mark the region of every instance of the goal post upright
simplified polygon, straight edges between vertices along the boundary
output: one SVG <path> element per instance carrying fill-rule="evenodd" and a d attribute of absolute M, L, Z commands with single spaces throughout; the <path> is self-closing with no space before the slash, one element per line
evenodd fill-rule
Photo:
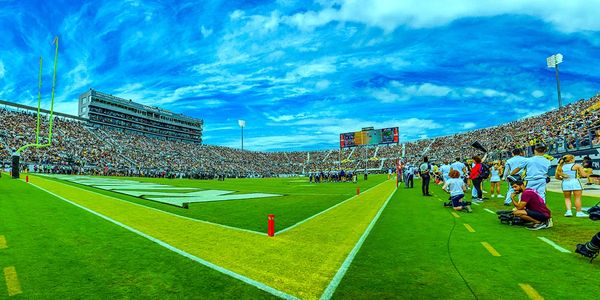
<path fill-rule="evenodd" d="M 40 57 L 40 64 L 38 82 L 38 106 L 36 128 L 36 136 L 35 143 L 27 144 L 17 149 L 12 156 L 12 178 L 17 179 L 19 178 L 21 152 L 31 147 L 40 148 L 48 147 L 52 145 L 53 112 L 55 96 L 56 76 L 59 42 L 58 36 L 56 36 L 53 41 L 55 45 L 55 51 L 53 68 L 53 72 L 51 96 L 51 102 L 50 107 L 48 140 L 47 143 L 40 144 L 41 110 L 41 98 L 42 76 L 43 57 Z"/>

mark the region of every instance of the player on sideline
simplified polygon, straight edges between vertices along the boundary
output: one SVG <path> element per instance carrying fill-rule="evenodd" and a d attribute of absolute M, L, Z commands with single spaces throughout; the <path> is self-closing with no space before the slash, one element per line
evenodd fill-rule
<path fill-rule="evenodd" d="M 456 158 L 456 161 L 451 164 L 451 170 L 449 171 L 455 170 L 459 172 L 459 178 L 461 178 L 466 181 L 465 178 L 466 178 L 465 174 L 467 173 L 467 168 L 465 164 L 461 162 L 460 158 Z"/>
<path fill-rule="evenodd" d="M 526 187 L 536 190 L 545 203 L 546 201 L 546 194 L 547 174 L 550 166 L 550 162 L 544 155 L 546 151 L 546 145 L 539 144 L 534 147 L 534 156 L 527 158 L 512 171 L 511 175 L 517 174 L 521 170 L 525 170 L 525 179 L 527 182 Z"/>
<path fill-rule="evenodd" d="M 517 148 L 512 151 L 512 158 L 508 159 L 505 165 L 504 175 L 503 176 L 503 180 L 508 182 L 507 178 L 512 172 L 516 167 L 524 163 L 525 157 L 523 157 L 524 152 L 521 148 Z M 513 204 L 512 203 L 510 196 L 514 191 L 510 183 L 509 182 L 504 203 L 505 206 L 509 206 Z M 521 177 L 523 172 L 517 172 Z"/>
<path fill-rule="evenodd" d="M 450 178 L 449 174 L 451 169 L 451 167 L 448 161 L 449 160 L 445 160 L 443 165 L 440 168 L 440 169 L 444 183 L 448 181 Z M 460 177 L 460 174 L 459 175 Z"/>

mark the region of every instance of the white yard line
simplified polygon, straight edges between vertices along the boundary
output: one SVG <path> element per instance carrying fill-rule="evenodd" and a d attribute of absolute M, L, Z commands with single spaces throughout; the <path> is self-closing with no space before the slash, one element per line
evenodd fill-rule
<path fill-rule="evenodd" d="M 277 235 L 283 233 L 296 227 L 314 218 L 347 202 L 353 199 L 359 195 L 355 195 L 329 208 L 309 217 L 290 226 L 282 230 L 275 233 L 275 235 Z M 386 180 L 381 183 L 374 186 L 360 193 L 365 193 L 374 188 L 388 181 Z"/>
<path fill-rule="evenodd" d="M 484 210 L 492 214 L 496 215 L 496 212 L 493 211 L 489 209 L 485 208 Z"/>
<path fill-rule="evenodd" d="M 537 237 L 541 240 L 550 245 L 557 250 L 564 253 L 570 253 L 572 252 L 560 246 L 551 240 L 544 237 Z"/>
<path fill-rule="evenodd" d="M 372 220 L 366 229 L 363 234 L 357 242 L 352 250 L 344 261 L 342 265 L 323 293 L 320 298 L 322 300 L 327 300 L 331 298 L 344 276 L 364 242 L 370 233 L 372 229 L 390 200 L 397 190 L 397 189 L 392 192 L 378 212 Z"/>

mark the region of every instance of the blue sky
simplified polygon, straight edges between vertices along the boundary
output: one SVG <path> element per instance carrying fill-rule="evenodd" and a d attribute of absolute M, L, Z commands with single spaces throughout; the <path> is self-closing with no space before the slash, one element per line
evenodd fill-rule
<path fill-rule="evenodd" d="M 251 150 L 299 150 L 330 149 L 338 146 L 339 133 L 359 130 L 364 126 L 385 127 L 399 126 L 402 141 L 448 134 L 496 125 L 557 108 L 555 71 L 546 67 L 545 58 L 555 53 L 564 54 L 564 63 L 560 65 L 563 102 L 568 103 L 600 93 L 600 18 L 597 10 L 600 0 L 573 1 L 457 1 L 326 0 L 228 1 L 86 1 L 0 1 L 0 99 L 31 105 L 36 104 L 38 59 L 41 54 L 45 60 L 44 95 L 47 104 L 50 93 L 53 35 L 59 35 L 60 39 L 56 110 L 76 114 L 78 95 L 91 88 L 206 120 L 204 138 L 206 144 L 240 147 L 240 131 L 236 120 L 246 119 L 244 146 Z"/>

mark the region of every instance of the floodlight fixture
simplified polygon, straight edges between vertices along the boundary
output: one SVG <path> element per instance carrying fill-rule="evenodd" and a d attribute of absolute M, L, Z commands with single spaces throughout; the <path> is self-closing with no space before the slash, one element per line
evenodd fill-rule
<path fill-rule="evenodd" d="M 558 103 L 560 109 L 562 106 L 562 102 L 560 88 L 559 71 L 558 64 L 562 63 L 563 61 L 563 55 L 559 53 L 549 57 L 546 59 L 548 68 L 555 68 L 556 79 L 557 83 L 557 89 Z"/>

